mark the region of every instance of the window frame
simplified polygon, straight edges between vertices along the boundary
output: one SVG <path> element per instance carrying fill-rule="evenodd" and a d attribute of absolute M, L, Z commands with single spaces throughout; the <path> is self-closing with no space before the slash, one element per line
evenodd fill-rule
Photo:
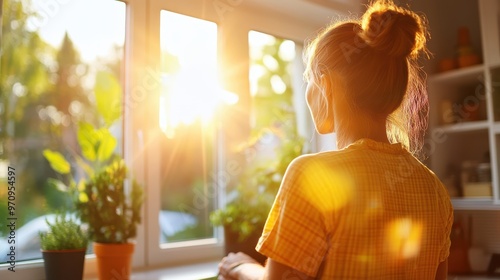
<path fill-rule="evenodd" d="M 154 121 L 148 122 L 153 126 L 149 128 L 149 143 L 146 148 L 145 155 L 145 163 L 148 168 L 146 179 L 148 187 L 147 194 L 150 199 L 147 200 L 146 218 L 149 224 L 148 225 L 146 249 L 147 265 L 150 266 L 171 265 L 191 263 L 199 261 L 212 260 L 223 257 L 223 245 L 220 230 L 216 230 L 214 238 L 172 243 L 173 244 L 159 244 L 159 228 L 158 214 L 161 209 L 160 202 L 157 198 L 161 196 L 160 179 L 161 169 L 160 156 L 155 147 L 159 145 L 160 139 L 163 135 L 159 128 L 158 113 L 158 108 L 160 92 L 160 87 L 156 87 L 152 95 L 153 102 L 148 111 L 153 117 Z M 219 47 L 220 33 L 220 26 L 213 14 L 208 13 L 203 16 L 197 13 L 196 9 L 192 9 L 192 3 L 188 4 L 178 1 L 151 1 L 148 14 L 149 34 L 149 44 L 148 52 L 150 56 L 148 59 L 150 69 L 160 69 L 160 16 L 162 10 L 166 10 L 172 12 L 216 23 L 218 32 L 217 37 Z M 220 190 L 221 185 L 217 183 L 217 186 Z M 219 52 L 218 50 L 218 61 L 220 61 Z M 217 165 L 220 163 L 218 158 Z"/>

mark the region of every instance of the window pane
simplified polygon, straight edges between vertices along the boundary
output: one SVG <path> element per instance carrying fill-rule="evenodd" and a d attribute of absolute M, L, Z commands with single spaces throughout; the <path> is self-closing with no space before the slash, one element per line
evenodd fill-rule
<path fill-rule="evenodd" d="M 297 131 L 296 113 L 293 102 L 294 90 L 292 84 L 292 79 L 302 79 L 302 77 L 293 77 L 293 63 L 296 58 L 295 45 L 293 41 L 275 37 L 267 34 L 254 31 L 249 31 L 250 66 L 251 108 L 251 131 L 257 156 L 251 164 L 271 164 L 277 160 L 282 161 L 281 155 L 290 155 L 288 149 L 296 149 L 298 144 L 301 148 L 302 142 Z"/>
<path fill-rule="evenodd" d="M 122 61 L 125 36 L 125 24 L 126 6 L 123 2 L 108 0 L 39 1 L 9 0 L 3 2 L 3 13 L 0 70 L 0 153 L 0 219 L 2 224 L 10 217 L 17 218 L 14 232 L 3 225 L 0 229 L 0 264 L 6 261 L 8 240 L 15 238 L 16 261 L 41 258 L 38 232 L 46 230 L 45 217 L 58 211 L 68 211 L 72 204 L 63 184 L 69 185 L 72 177 L 76 182 L 86 176 L 78 166 L 77 157 L 83 157 L 77 139 L 78 124 L 85 122 L 97 127 L 104 125 L 100 116 L 101 110 L 96 106 L 94 87 L 97 75 L 102 75 L 104 83 L 114 82 L 119 85 L 122 78 Z M 53 170 L 43 155 L 44 148 L 61 153 L 71 163 L 70 175 L 60 175 Z M 121 152 L 121 110 L 115 110 L 116 116 L 110 124 L 112 132 L 118 141 L 116 152 Z M 9 181 L 6 175 L 8 167 L 15 168 L 15 192 L 9 199 L 6 192 Z M 15 210 L 11 213 L 6 212 L 8 199 L 15 204 Z M 118 98 L 121 94 L 121 89 L 118 85 Z"/>
<path fill-rule="evenodd" d="M 160 100 L 160 125 L 164 135 L 160 148 L 162 177 L 161 186 L 161 210 L 159 214 L 160 234 L 160 244 L 209 238 L 213 237 L 214 231 L 208 219 L 210 213 L 214 208 L 215 196 L 210 176 L 215 170 L 215 140 L 214 116 L 219 94 L 217 83 L 217 27 L 214 23 L 162 10 L 160 28 L 162 90 Z"/>
<path fill-rule="evenodd" d="M 264 222 L 273 202 L 287 167 L 292 160 L 301 154 L 303 142 L 297 131 L 296 113 L 293 104 L 292 68 L 296 55 L 294 42 L 251 30 L 249 34 L 251 105 L 250 120 L 251 136 L 247 144 L 248 153 L 245 170 L 237 180 L 237 184 L 232 186 L 240 196 L 230 203 L 237 203 L 241 200 L 249 205 L 253 212 L 252 216 L 255 220 Z M 252 209 L 253 205 L 258 205 L 258 209 Z M 298 80 L 302 77 L 293 77 Z"/>
<path fill-rule="evenodd" d="M 252 99 L 252 128 L 254 133 L 270 132 L 274 129 L 282 130 L 289 137 L 296 134 L 296 126 L 295 113 L 293 105 L 292 70 L 293 62 L 296 56 L 295 49 L 295 44 L 293 41 L 279 38 L 264 33 L 253 31 L 249 31 L 249 43 L 251 64 L 250 65 L 250 83 Z"/>

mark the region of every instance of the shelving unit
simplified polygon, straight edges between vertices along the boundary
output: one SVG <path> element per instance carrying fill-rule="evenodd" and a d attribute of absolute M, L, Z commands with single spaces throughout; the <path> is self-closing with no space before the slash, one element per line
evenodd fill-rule
<path fill-rule="evenodd" d="M 440 73 L 429 72 L 428 83 L 430 107 L 430 135 L 441 135 L 438 139 L 431 139 L 433 146 L 430 156 L 429 166 L 450 189 L 457 185 L 459 195 L 451 197 L 455 210 L 500 210 L 500 188 L 499 184 L 500 160 L 500 4 L 494 0 L 444 0 L 432 3 L 428 0 L 425 5 L 427 9 L 433 42 L 430 47 L 434 55 L 435 67 L 440 59 L 454 56 L 458 27 L 465 26 L 469 29 L 472 45 L 481 58 L 481 64 L 455 69 Z M 477 197 L 460 197 L 463 166 L 473 163 L 488 163 L 491 167 L 491 196 Z M 451 17 L 442 17 L 443 13 Z"/>

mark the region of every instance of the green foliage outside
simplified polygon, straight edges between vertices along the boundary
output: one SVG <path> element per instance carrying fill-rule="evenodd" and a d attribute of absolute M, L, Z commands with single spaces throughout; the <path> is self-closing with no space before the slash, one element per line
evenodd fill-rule
<path fill-rule="evenodd" d="M 40 233 L 41 249 L 49 251 L 60 250 L 76 250 L 81 249 L 86 250 L 88 242 L 87 233 L 81 228 L 80 224 L 62 214 L 56 216 L 54 223 L 45 220 L 49 227 L 49 231 L 45 233 Z"/>
<path fill-rule="evenodd" d="M 14 138 L 20 138 L 27 139 L 37 133 L 30 128 L 40 127 L 38 122 L 29 123 L 28 116 L 32 114 L 33 106 L 32 100 L 38 100 L 45 92 L 49 86 L 49 69 L 37 58 L 42 54 L 55 55 L 55 50 L 43 41 L 37 33 L 26 29 L 28 18 L 34 14 L 26 9 L 27 1 L 10 0 L 3 2 L 3 12 L 1 25 L 0 68 L 0 160 L 9 162 L 11 166 L 18 165 L 11 162 L 26 162 L 27 166 L 39 164 L 44 158 L 34 156 L 31 149 L 19 150 L 13 150 Z M 34 194 L 41 194 L 44 183 L 39 174 L 23 174 L 16 168 L 17 203 L 25 205 L 18 215 L 18 224 L 22 224 L 27 220 L 34 217 L 36 212 L 41 212 L 37 205 L 41 205 L 31 197 L 29 198 L 25 195 L 28 191 Z M 7 195 L 1 191 L 7 189 L 6 182 L 0 179 L 0 205 L 7 205 Z M 29 189 L 20 187 L 38 183 L 39 189 Z M 0 211 L 0 220 L 6 220 L 8 211 Z M 5 236 L 9 230 L 5 227 L 0 227 L 0 236 Z M 42 165 L 38 165 L 39 172 L 46 172 Z"/>
<path fill-rule="evenodd" d="M 0 140 L 4 143 L 9 135 L 11 137 L 19 133 L 12 126 L 13 122 L 22 122 L 25 113 L 24 109 L 28 106 L 31 101 L 41 97 L 49 87 L 49 70 L 47 66 L 39 60 L 39 56 L 44 54 L 55 55 L 56 51 L 42 40 L 37 32 L 29 31 L 27 27 L 29 17 L 36 15 L 32 12 L 28 12 L 29 1 L 11 0 L 7 1 L 3 1 L 3 14 L 1 28 L 2 39 L 1 44 L 0 69 L 0 103 L 3 107 L 0 111 Z M 9 151 L 3 150 L 4 155 Z"/>
<path fill-rule="evenodd" d="M 73 203 L 72 199 L 67 193 L 69 187 L 75 185 L 69 178 L 74 175 L 78 182 L 92 167 L 84 171 L 80 168 L 89 164 L 82 160 L 82 153 L 76 139 L 79 128 L 84 123 L 97 127 L 102 127 L 122 111 L 109 102 L 107 114 L 102 121 L 96 117 L 98 114 L 99 94 L 92 96 L 94 89 L 84 87 L 84 79 L 88 80 L 93 72 L 91 66 L 81 60 L 80 55 L 68 34 L 65 35 L 60 46 L 54 47 L 45 42 L 40 36 L 38 31 L 28 27 L 31 17 L 38 17 L 31 0 L 3 0 L 3 13 L 1 21 L 0 76 L 0 161 L 16 168 L 16 205 L 23 205 L 16 212 L 19 227 L 36 217 L 63 209 L 70 209 Z M 95 62 L 100 71 L 98 76 L 104 76 L 111 86 L 119 80 L 121 60 L 117 54 L 117 61 Z M 67 160 L 66 166 L 60 166 L 62 173 L 54 171 L 45 157 L 55 156 L 41 152 L 45 149 L 57 151 Z M 0 205 L 6 205 L 6 196 L 2 190 L 6 190 L 5 182 L 0 179 Z M 6 236 L 8 228 L 0 227 L 0 237 Z M 0 211 L 0 219 L 5 220 L 8 212 Z M 123 47 L 117 45 L 115 54 L 123 52 Z M 107 139 L 111 137 L 98 135 L 94 137 Z M 105 76 L 114 76 L 114 82 Z M 106 93 L 116 93 L 106 89 Z M 70 172 L 66 173 L 70 165 Z"/>
<path fill-rule="evenodd" d="M 291 139 L 297 135 L 297 130 L 296 117 L 293 105 L 293 96 L 292 77 L 290 73 L 292 72 L 292 62 L 288 60 L 280 55 L 280 50 L 284 44 L 288 43 L 286 39 L 275 38 L 273 43 L 264 45 L 261 51 L 262 55 L 255 57 L 251 57 L 251 63 L 265 70 L 259 78 L 257 82 L 257 89 L 252 99 L 252 118 L 255 120 L 252 128 L 252 135 L 257 138 L 262 137 L 262 133 L 271 130 L 279 130 L 284 140 Z M 283 91 L 277 92 L 273 85 L 274 78 L 280 80 L 285 87 Z M 274 61 L 275 67 L 270 67 L 269 63 L 264 62 L 270 60 Z"/>

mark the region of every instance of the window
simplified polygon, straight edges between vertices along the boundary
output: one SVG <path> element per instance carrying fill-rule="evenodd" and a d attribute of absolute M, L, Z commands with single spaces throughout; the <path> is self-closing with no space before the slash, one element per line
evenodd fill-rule
<path fill-rule="evenodd" d="M 60 152 L 70 158 L 79 153 L 75 131 L 81 121 L 97 124 L 95 117 L 98 113 L 93 92 L 96 76 L 104 71 L 121 85 L 124 98 L 123 114 L 113 125 L 113 133 L 118 139 L 117 153 L 123 153 L 139 179 L 145 182 L 147 200 L 144 206 L 143 223 L 139 228 L 133 264 L 137 267 L 183 264 L 203 259 L 214 259 L 222 256 L 221 232 L 210 225 L 208 215 L 221 204 L 224 197 L 216 197 L 226 185 L 218 184 L 221 169 L 232 169 L 231 160 L 241 160 L 240 155 L 231 154 L 233 147 L 259 135 L 265 135 L 263 142 L 274 138 L 276 146 L 283 140 L 282 135 L 293 136 L 295 126 L 302 126 L 294 115 L 301 113 L 305 107 L 297 111 L 297 97 L 304 104 L 300 50 L 300 46 L 291 41 L 248 30 L 251 25 L 271 33 L 294 34 L 296 27 L 304 24 L 286 19 L 280 24 L 267 24 L 257 12 L 235 3 L 226 9 L 197 0 L 187 2 L 155 0 L 75 0 L 71 1 L 3 0 L 0 68 L 0 220 L 6 221 L 7 171 L 9 166 L 16 168 L 16 197 L 17 235 L 35 255 L 19 254 L 16 259 L 21 269 L 31 270 L 20 261 L 41 258 L 36 240 L 39 226 L 44 224 L 44 217 L 70 204 L 54 178 L 65 182 L 66 178 L 54 173 L 41 153 L 47 148 Z M 218 115 L 221 111 L 228 118 L 237 119 L 230 128 L 222 127 Z M 4 226 L 0 231 L 0 258 L 5 255 L 2 250 L 9 233 Z M 21 227 L 31 224 L 34 230 L 21 236 Z M 39 266 L 24 279 L 32 279 L 42 271 Z M 71 160 L 75 177 L 82 176 L 75 161 Z M 219 88 L 218 81 L 223 79 L 226 88 L 235 93 L 230 93 Z M 0 263 L 0 278 L 4 279 L 5 265 Z M 87 259 L 85 270 L 89 269 L 92 259 Z M 281 31 L 267 30 L 263 25 Z M 238 178 L 231 177 L 231 184 Z"/>
<path fill-rule="evenodd" d="M 161 186 L 159 222 L 160 228 L 160 245 L 184 241 L 213 238 L 214 230 L 209 221 L 208 216 L 215 206 L 216 199 L 211 177 L 216 169 L 216 145 L 215 112 L 220 91 L 217 85 L 217 25 L 211 22 L 161 10 L 160 27 L 161 61 L 161 71 L 162 87 L 160 95 L 159 116 L 160 126 L 164 134 L 160 143 L 161 159 Z"/>
<path fill-rule="evenodd" d="M 261 134 L 266 134 L 261 137 L 268 137 L 272 134 L 278 135 L 281 134 L 286 138 L 292 137 L 297 134 L 297 128 L 295 110 L 293 103 L 294 90 L 292 85 L 293 63 L 296 57 L 295 44 L 293 41 L 279 38 L 263 33 L 255 31 L 249 31 L 250 60 L 250 91 L 252 99 L 251 126 L 254 132 Z"/>
<path fill-rule="evenodd" d="M 302 45 L 291 40 L 277 37 L 265 33 L 254 31 L 250 31 L 248 36 L 249 40 L 250 66 L 249 77 L 250 81 L 251 107 L 251 127 L 254 138 L 260 135 L 261 141 L 269 141 L 275 148 L 280 146 L 285 148 L 277 153 L 285 152 L 297 145 L 302 146 L 302 152 L 318 150 L 318 135 L 315 131 L 305 99 L 305 84 L 303 78 L 304 66 L 302 56 Z M 288 141 L 294 139 L 299 141 Z"/>
<path fill-rule="evenodd" d="M 260 32 L 250 31 L 248 36 L 250 60 L 250 69 L 249 74 L 251 102 L 250 109 L 250 139 L 246 144 L 246 163 L 244 168 L 251 173 L 245 172 L 237 181 L 246 182 L 243 192 L 248 199 L 258 196 L 258 199 L 266 199 L 269 209 L 279 188 L 283 176 L 289 163 L 303 152 L 304 140 L 299 133 L 297 125 L 297 109 L 295 95 L 303 95 L 303 93 L 295 90 L 292 77 L 294 77 L 294 62 L 296 58 L 296 45 L 293 41 L 280 38 Z"/>
<path fill-rule="evenodd" d="M 75 157 L 81 155 L 76 136 L 79 123 L 85 122 L 96 126 L 101 125 L 96 117 L 100 110 L 96 105 L 94 91 L 96 76 L 103 74 L 119 84 L 122 78 L 123 57 L 124 53 L 126 4 L 119 1 L 86 0 L 62 1 L 32 1 L 10 0 L 3 2 L 2 43 L 0 86 L 0 186 L 1 223 L 7 220 L 7 215 L 17 218 L 15 231 L 16 262 L 41 258 L 38 231 L 45 229 L 45 217 L 51 213 L 67 210 L 72 203 L 60 182 L 67 184 L 68 178 L 55 173 L 43 156 L 43 151 L 48 148 L 59 152 L 68 158 L 72 166 L 72 175 L 77 181 L 83 174 L 77 167 Z M 10 167 L 15 169 L 15 193 L 11 200 L 16 206 L 13 213 L 5 212 L 8 197 L 7 192 L 6 170 Z M 7 261 L 7 240 L 14 232 L 3 225 L 0 229 L 0 263 Z M 121 144 L 122 134 L 121 119 L 112 124 L 112 131 Z M 121 152 L 120 144 L 115 151 Z"/>
<path fill-rule="evenodd" d="M 220 242 L 217 237 L 217 231 L 209 222 L 209 214 L 216 208 L 218 188 L 213 184 L 213 177 L 218 165 L 217 109 L 224 95 L 218 85 L 217 68 L 218 27 L 214 22 L 165 10 L 162 6 L 153 13 L 159 17 L 151 19 L 151 25 L 157 27 L 158 40 L 153 51 L 159 55 L 152 59 L 158 61 L 160 87 L 158 93 L 157 102 L 152 104 L 158 121 L 153 125 L 152 130 L 159 130 L 155 137 L 154 145 L 148 146 L 147 165 L 153 167 L 147 178 L 149 187 L 148 218 L 150 222 L 145 230 L 148 240 L 147 249 L 148 265 L 154 265 L 192 262 L 198 259 L 214 258 L 220 255 Z"/>

